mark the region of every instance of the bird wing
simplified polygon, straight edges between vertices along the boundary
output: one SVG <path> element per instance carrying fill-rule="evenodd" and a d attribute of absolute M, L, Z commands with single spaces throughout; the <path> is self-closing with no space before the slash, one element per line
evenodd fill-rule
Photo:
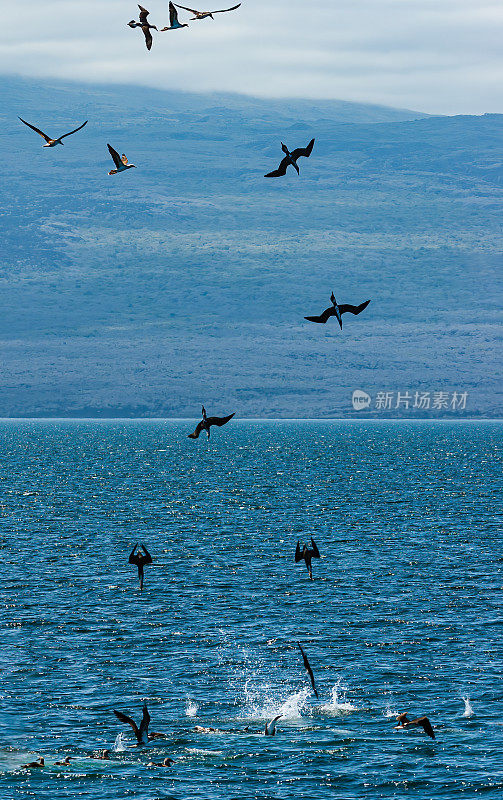
<path fill-rule="evenodd" d="M 300 562 L 303 558 L 303 554 L 300 548 L 300 542 L 298 541 L 297 543 L 295 555 L 295 563 L 296 563 Z"/>
<path fill-rule="evenodd" d="M 302 654 L 305 668 L 309 675 L 314 694 L 318 699 L 318 693 L 315 684 L 314 676 L 313 672 L 306 655 L 304 651 L 299 642 L 297 643 Z"/>
<path fill-rule="evenodd" d="M 123 163 L 117 151 L 115 151 L 113 147 L 108 143 L 107 146 L 110 154 L 113 160 L 115 165 L 119 168 L 121 167 Z"/>
<path fill-rule="evenodd" d="M 177 22 L 178 24 L 178 16 L 177 11 L 173 3 L 171 1 L 169 4 L 169 10 L 170 26 L 173 27 Z"/>
<path fill-rule="evenodd" d="M 141 720 L 139 731 L 140 739 L 142 742 L 144 738 L 148 738 L 148 730 L 150 719 L 150 717 L 147 706 L 148 705 L 144 704 L 143 709 L 142 722 Z"/>
<path fill-rule="evenodd" d="M 146 47 L 148 51 L 150 51 L 152 46 L 153 41 L 149 26 L 148 25 L 144 25 L 143 24 L 142 29 L 145 39 Z"/>
<path fill-rule="evenodd" d="M 130 717 L 121 712 L 114 709 L 114 713 L 119 720 L 130 725 L 132 728 L 138 741 L 141 742 L 141 735 L 137 725 Z"/>
<path fill-rule="evenodd" d="M 241 5 L 241 3 L 238 4 L 230 8 L 225 9 L 221 10 L 212 11 L 211 13 L 215 14 L 216 13 L 223 13 L 231 11 L 236 9 L 240 7 Z"/>
<path fill-rule="evenodd" d="M 197 14 L 200 13 L 200 12 L 194 9 L 178 4 L 173 4 L 178 8 L 180 8 L 189 12 L 193 14 Z"/>
<path fill-rule="evenodd" d="M 84 123 L 77 128 L 65 134 L 58 138 L 62 139 L 74 134 L 75 133 L 82 129 L 87 123 L 88 122 L 87 119 Z"/>
<path fill-rule="evenodd" d="M 223 418 L 214 417 L 210 417 L 206 420 L 209 425 L 216 425 L 220 427 L 224 425 L 234 416 L 236 412 L 233 413 Z"/>
<path fill-rule="evenodd" d="M 435 735 L 433 729 L 429 720 L 426 716 L 413 721 L 418 725 L 422 726 L 424 730 L 431 738 L 435 739 Z"/>
<path fill-rule="evenodd" d="M 311 536 L 311 542 L 313 550 L 312 551 L 312 555 L 317 558 L 320 558 L 320 554 L 316 544 L 314 541 L 314 540 Z"/>
<path fill-rule="evenodd" d="M 304 317 L 306 320 L 318 323 L 326 323 L 329 318 L 335 314 L 335 309 L 332 305 L 332 307 L 328 308 L 319 316 L 310 316 Z"/>
<path fill-rule="evenodd" d="M 348 305 L 350 304 L 345 304 L 339 305 L 339 310 L 341 315 L 348 312 L 357 315 L 363 311 L 367 307 L 371 300 L 368 300 L 358 306 Z"/>
<path fill-rule="evenodd" d="M 202 421 L 200 422 L 199 422 L 194 431 L 194 432 L 188 435 L 188 438 L 196 439 L 198 438 L 200 433 L 203 428 L 203 421 Z"/>
<path fill-rule="evenodd" d="M 289 158 L 285 157 L 281 162 L 277 169 L 265 175 L 264 177 L 275 177 L 284 176 L 286 173 L 287 167 L 290 162 Z"/>
<path fill-rule="evenodd" d="M 26 125 L 34 131 L 44 138 L 45 141 L 47 142 L 51 141 L 51 138 L 46 134 L 39 129 L 27 122 L 23 119 L 20 116 L 19 119 Z"/>
<path fill-rule="evenodd" d="M 300 157 L 309 157 L 312 151 L 314 145 L 315 139 L 313 138 L 305 148 L 298 148 L 292 151 L 291 155 L 294 160 L 296 160 Z"/>
<path fill-rule="evenodd" d="M 141 23 L 146 23 L 149 13 L 149 11 L 145 9 L 145 8 L 138 4 L 138 8 L 140 9 L 139 19 Z"/>

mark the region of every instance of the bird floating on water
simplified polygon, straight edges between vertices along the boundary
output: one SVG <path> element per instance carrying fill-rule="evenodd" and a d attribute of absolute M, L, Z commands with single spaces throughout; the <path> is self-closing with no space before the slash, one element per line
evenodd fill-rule
<path fill-rule="evenodd" d="M 198 11 L 194 9 L 178 4 L 173 4 L 178 8 L 180 8 L 194 14 L 194 16 L 191 21 L 197 20 L 201 20 L 207 18 L 214 19 L 213 14 L 226 13 L 235 10 L 241 6 L 241 2 L 233 7 L 225 9 L 213 11 Z"/>
<path fill-rule="evenodd" d="M 369 304 L 371 300 L 368 300 L 357 306 L 346 304 L 338 305 L 333 292 L 331 295 L 332 306 L 323 311 L 321 315 L 317 316 L 307 316 L 303 318 L 314 323 L 326 323 L 331 316 L 336 316 L 340 327 L 342 331 L 342 314 L 349 313 L 356 315 L 360 314 Z"/>
<path fill-rule="evenodd" d="M 316 544 L 311 536 L 311 541 L 312 547 L 308 548 L 304 543 L 301 551 L 299 540 L 297 543 L 295 555 L 295 563 L 297 563 L 304 559 L 309 574 L 309 578 L 313 581 L 311 562 L 313 557 L 320 558 L 320 554 Z"/>
<path fill-rule="evenodd" d="M 19 116 L 20 121 L 37 133 L 47 142 L 43 147 L 53 147 L 57 145 L 63 145 L 62 139 L 72 135 L 80 130 L 87 124 L 87 120 L 81 125 L 77 128 L 55 139 L 50 137 L 42 131 L 26 121 Z"/>
<path fill-rule="evenodd" d="M 42 768 L 45 766 L 45 762 L 44 757 L 39 757 L 36 761 L 28 762 L 27 764 L 23 764 L 21 768 L 29 768 L 27 769 L 36 768 Z"/>
<path fill-rule="evenodd" d="M 169 8 L 170 26 L 165 27 L 161 29 L 161 32 L 178 29 L 184 27 L 188 27 L 188 23 L 181 24 L 178 19 L 178 13 L 174 5 L 171 1 L 169 4 Z"/>
<path fill-rule="evenodd" d="M 153 559 L 143 543 L 141 546 L 143 553 L 136 551 L 139 546 L 137 542 L 130 554 L 128 562 L 131 564 L 136 565 L 138 569 L 138 576 L 140 584 L 140 592 L 143 588 L 144 574 L 144 566 L 153 563 Z"/>
<path fill-rule="evenodd" d="M 283 143 L 281 143 L 281 147 L 285 155 L 277 169 L 265 175 L 265 177 L 277 177 L 286 175 L 288 165 L 292 165 L 297 172 L 297 174 L 300 174 L 298 165 L 297 164 L 298 157 L 309 157 L 312 151 L 315 141 L 314 137 L 305 148 L 298 148 L 290 152 L 287 146 Z"/>
<path fill-rule="evenodd" d="M 309 676 L 314 694 L 318 699 L 318 694 L 317 689 L 315 683 L 314 674 L 306 655 L 302 647 L 298 641 L 297 643 L 299 648 L 301 652 L 303 659 L 305 668 Z"/>
<path fill-rule="evenodd" d="M 150 32 L 152 29 L 158 31 L 157 26 L 149 24 L 148 17 L 150 12 L 140 5 L 138 3 L 138 7 L 140 11 L 139 18 L 140 21 L 132 20 L 126 24 L 133 29 L 139 27 L 142 29 L 145 39 L 146 48 L 150 51 L 153 41 L 152 36 Z"/>
<path fill-rule="evenodd" d="M 54 765 L 61 766 L 67 766 L 70 764 L 71 758 L 69 755 L 65 756 L 64 760 L 54 762 Z"/>
<path fill-rule="evenodd" d="M 119 155 L 117 151 L 109 144 L 107 144 L 108 149 L 113 160 L 117 168 L 109 171 L 108 175 L 113 175 L 132 168 L 136 168 L 136 165 L 127 163 L 129 162 L 125 154 Z"/>
<path fill-rule="evenodd" d="M 396 718 L 399 724 L 394 730 L 401 730 L 416 727 L 422 727 L 427 735 L 431 738 L 435 740 L 435 734 L 429 719 L 425 716 L 413 720 L 409 720 L 406 713 L 401 713 Z"/>
<path fill-rule="evenodd" d="M 172 766 L 175 762 L 174 759 L 170 758 L 171 757 L 166 757 L 161 763 L 155 762 L 148 762 L 147 766 L 168 767 Z"/>
<path fill-rule="evenodd" d="M 208 439 L 210 438 L 210 426 L 215 425 L 221 427 L 227 423 L 235 414 L 235 412 L 223 418 L 213 417 L 208 417 L 204 406 L 202 406 L 202 419 L 198 424 L 194 432 L 188 435 L 188 438 L 197 439 L 199 436 L 202 430 L 206 430 Z"/>
<path fill-rule="evenodd" d="M 284 716 L 280 714 L 275 717 L 268 723 L 266 723 L 265 727 L 264 736 L 274 736 L 276 733 L 276 727 L 277 721 Z"/>

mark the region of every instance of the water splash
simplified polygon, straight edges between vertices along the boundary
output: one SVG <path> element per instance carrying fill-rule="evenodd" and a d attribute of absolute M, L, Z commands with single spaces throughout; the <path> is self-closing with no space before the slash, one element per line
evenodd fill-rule
<path fill-rule="evenodd" d="M 199 708 L 197 704 L 193 701 L 189 699 L 186 708 L 185 712 L 187 716 L 192 718 L 196 716 Z"/>
<path fill-rule="evenodd" d="M 399 712 L 396 710 L 392 710 L 389 704 L 388 704 L 385 709 L 383 713 L 383 715 L 387 718 L 395 718 L 398 716 Z"/>
<path fill-rule="evenodd" d="M 320 708 L 326 714 L 334 716 L 342 716 L 358 709 L 357 707 L 346 699 L 346 690 L 341 687 L 341 681 L 339 681 L 332 687 L 331 694 L 331 701 Z"/>
<path fill-rule="evenodd" d="M 125 734 L 121 732 L 117 736 L 114 742 L 114 744 L 112 748 L 113 752 L 122 752 L 126 749 L 124 744 Z"/>
<path fill-rule="evenodd" d="M 264 698 L 259 698 L 247 692 L 247 702 L 244 716 L 248 719 L 261 720 L 266 719 L 268 720 L 278 715 L 282 716 L 283 720 L 298 720 L 302 718 L 306 710 L 306 705 L 307 699 L 310 693 L 309 689 L 306 688 L 298 692 L 290 694 L 284 699 L 279 700 L 269 695 Z"/>
<path fill-rule="evenodd" d="M 461 699 L 463 699 L 465 706 L 462 716 L 466 718 L 471 718 L 475 713 L 471 705 L 469 697 L 464 697 Z"/>

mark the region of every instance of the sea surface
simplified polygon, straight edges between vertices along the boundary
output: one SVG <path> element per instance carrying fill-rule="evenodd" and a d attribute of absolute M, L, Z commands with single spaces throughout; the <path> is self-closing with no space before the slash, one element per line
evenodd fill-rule
<path fill-rule="evenodd" d="M 503 796 L 503 638 L 501 603 L 503 552 L 501 535 L 502 425 L 494 422 L 233 422 L 196 441 L 186 438 L 196 421 L 0 421 L 1 501 L 0 798 L 115 800 L 341 798 L 483 798 L 497 800 Z M 132 732 L 112 714 L 117 708 L 139 720 L 144 699 L 151 713 L 151 730 L 167 734 L 144 748 L 136 748 Z M 142 594 L 127 555 L 136 541 L 145 543 L 153 556 Z M 437 738 L 429 739 L 422 730 L 394 732 L 394 714 L 429 715 Z M 323 557 L 313 561 L 314 581 L 310 581 L 304 564 L 293 563 L 297 539 L 308 542 L 313 535 Z M 312 692 L 297 643 L 305 648 L 317 681 L 319 700 Z M 31 772 L 20 765 L 42 754 L 47 768 Z M 265 722 L 282 713 L 275 737 L 263 736 Z M 169 755 L 176 760 L 171 769 L 147 765 Z M 113 751 L 108 762 L 90 757 L 104 747 Z M 67 754 L 73 758 L 68 768 L 53 765 Z M 197 733 L 196 725 L 216 730 Z"/>

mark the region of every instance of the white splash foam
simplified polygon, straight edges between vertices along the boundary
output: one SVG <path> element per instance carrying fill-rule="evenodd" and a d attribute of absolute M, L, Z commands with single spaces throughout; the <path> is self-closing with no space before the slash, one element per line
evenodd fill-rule
<path fill-rule="evenodd" d="M 115 740 L 114 744 L 112 748 L 113 752 L 122 752 L 126 749 L 124 745 L 124 742 L 125 734 L 121 732 L 117 736 Z"/>
<path fill-rule="evenodd" d="M 395 710 L 392 710 L 390 706 L 388 704 L 383 714 L 386 718 L 395 718 L 398 716 L 399 712 Z"/>
<path fill-rule="evenodd" d="M 188 700 L 188 701 L 185 712 L 187 716 L 192 718 L 196 716 L 197 714 L 198 709 L 198 705 L 193 701 L 192 700 Z"/>
<path fill-rule="evenodd" d="M 273 697 L 259 698 L 248 693 L 247 688 L 245 684 L 245 689 L 247 696 L 247 704 L 245 714 L 245 719 L 260 720 L 269 720 L 278 715 L 282 715 L 282 721 L 289 720 L 298 720 L 302 718 L 306 708 L 306 702 L 311 690 L 306 688 L 300 691 L 287 696 L 285 700 L 277 700 Z"/>
<path fill-rule="evenodd" d="M 341 688 L 341 682 L 339 681 L 332 687 L 331 694 L 331 698 L 330 702 L 321 706 L 320 710 L 329 715 L 336 716 L 342 716 L 351 712 L 358 710 L 357 706 L 346 700 L 346 691 Z"/>
<path fill-rule="evenodd" d="M 471 705 L 469 697 L 464 697 L 461 699 L 463 699 L 465 706 L 462 716 L 466 718 L 471 718 L 475 713 Z"/>

